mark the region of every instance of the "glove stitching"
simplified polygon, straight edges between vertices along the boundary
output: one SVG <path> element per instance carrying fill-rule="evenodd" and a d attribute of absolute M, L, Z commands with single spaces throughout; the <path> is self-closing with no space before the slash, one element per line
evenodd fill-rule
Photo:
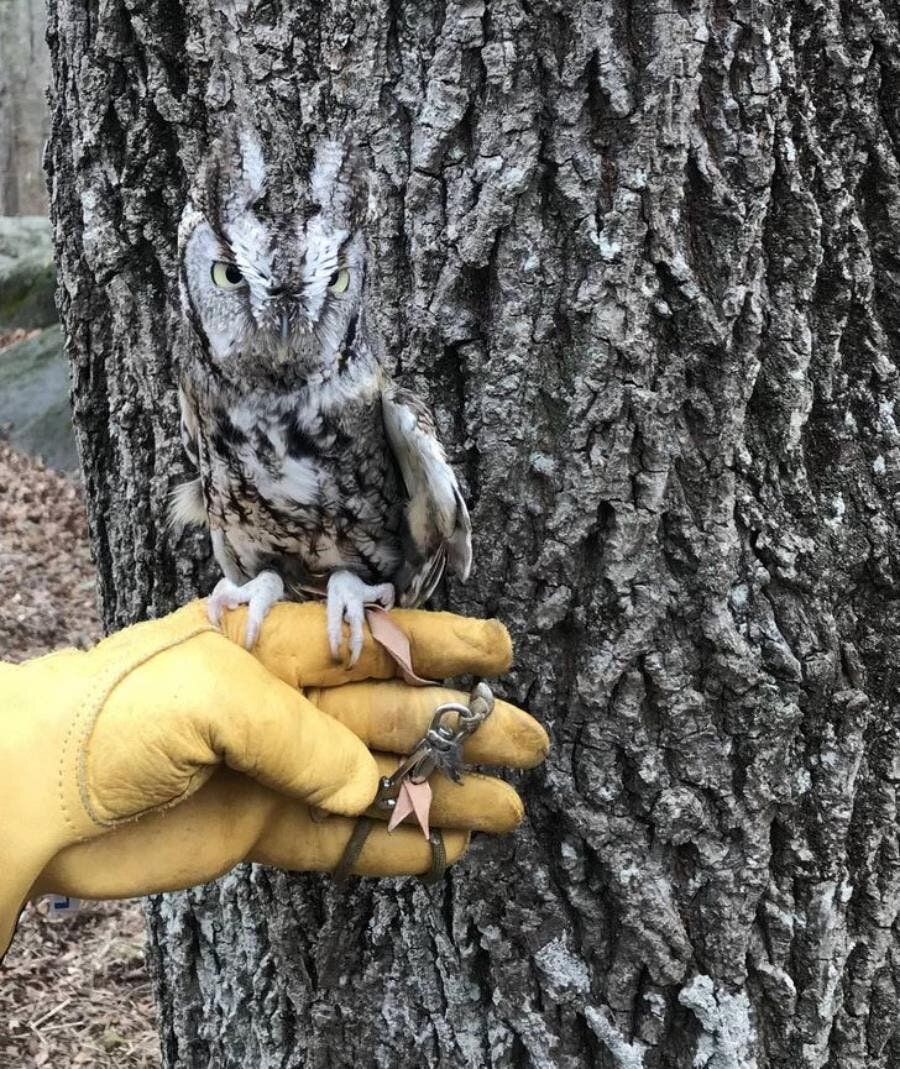
<path fill-rule="evenodd" d="M 60 806 L 65 823 L 76 837 L 80 837 L 76 823 L 67 803 L 65 790 L 66 770 L 73 764 L 72 751 L 77 735 L 77 755 L 74 760 L 76 780 L 80 800 L 86 816 L 97 828 L 110 828 L 127 822 L 129 818 L 105 820 L 98 815 L 89 797 L 86 763 L 89 739 L 108 699 L 117 685 L 135 670 L 159 654 L 176 647 L 201 634 L 218 631 L 211 624 L 204 624 L 178 636 L 170 638 L 125 667 L 114 665 L 101 673 L 87 693 L 66 731 L 60 755 L 58 785 Z M 132 642 L 116 653 L 120 656 L 134 655 Z"/>

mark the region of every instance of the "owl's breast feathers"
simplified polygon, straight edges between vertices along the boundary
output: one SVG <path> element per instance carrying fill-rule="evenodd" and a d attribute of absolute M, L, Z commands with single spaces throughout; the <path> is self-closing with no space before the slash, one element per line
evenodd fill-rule
<path fill-rule="evenodd" d="M 464 580 L 471 566 L 471 523 L 455 476 L 438 441 L 430 414 L 418 398 L 394 385 L 376 368 L 367 380 L 338 388 L 307 385 L 285 394 L 251 393 L 239 398 L 204 391 L 202 401 L 187 382 L 181 387 L 182 434 L 187 454 L 198 469 L 198 478 L 174 491 L 171 511 L 173 526 L 207 521 L 212 529 L 214 554 L 226 575 L 240 583 L 268 568 L 277 570 L 297 598 L 323 586 L 329 572 L 346 567 L 370 581 L 393 581 L 401 605 L 420 605 L 431 595 L 447 563 Z"/>

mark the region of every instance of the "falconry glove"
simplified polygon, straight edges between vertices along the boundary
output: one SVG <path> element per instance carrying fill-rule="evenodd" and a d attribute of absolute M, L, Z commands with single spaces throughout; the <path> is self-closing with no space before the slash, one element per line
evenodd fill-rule
<path fill-rule="evenodd" d="M 129 627 L 86 652 L 67 650 L 17 666 L 0 664 L 0 955 L 5 952 L 24 901 L 49 891 L 84 898 L 126 897 L 187 887 L 213 879 L 245 859 L 296 870 L 332 871 L 344 860 L 358 814 L 370 807 L 380 784 L 427 729 L 435 705 L 465 697 L 439 687 L 411 687 L 396 677 L 396 662 L 370 637 L 352 669 L 334 663 L 329 646 L 323 606 L 282 604 L 272 608 L 252 655 L 235 643 L 246 627 L 246 609 L 224 615 L 220 631 L 210 624 L 204 603 L 195 602 L 165 618 Z M 494 675 L 508 668 L 511 645 L 502 624 L 443 614 L 400 609 L 391 615 L 408 637 L 415 670 L 426 676 Z M 511 787 L 491 777 L 469 773 L 461 787 L 444 778 L 435 784 L 431 824 L 443 829 L 447 860 L 454 861 L 465 851 L 470 831 L 509 832 L 522 820 L 522 805 Z M 542 760 L 548 736 L 532 717 L 499 701 L 491 718 L 466 744 L 467 761 L 528 767 Z M 352 873 L 379 876 L 426 873 L 433 862 L 428 842 L 410 826 L 388 832 L 385 817 L 353 860 Z"/>

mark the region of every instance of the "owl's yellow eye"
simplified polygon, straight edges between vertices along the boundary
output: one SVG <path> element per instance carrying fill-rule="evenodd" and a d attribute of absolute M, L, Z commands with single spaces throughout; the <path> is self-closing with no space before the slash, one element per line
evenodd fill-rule
<path fill-rule="evenodd" d="M 334 272 L 329 281 L 329 291 L 334 294 L 342 294 L 347 290 L 350 278 L 350 273 L 348 269 L 344 268 Z"/>
<path fill-rule="evenodd" d="M 232 263 L 224 261 L 216 261 L 212 264 L 211 276 L 215 285 L 227 291 L 235 290 L 245 285 L 244 277 L 238 268 Z"/>

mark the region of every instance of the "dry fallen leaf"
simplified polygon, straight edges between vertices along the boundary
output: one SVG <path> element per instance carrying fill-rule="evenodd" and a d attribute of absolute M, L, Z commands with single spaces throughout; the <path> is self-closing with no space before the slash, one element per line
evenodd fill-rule
<path fill-rule="evenodd" d="M 23 915 L 12 946 L 0 970 L 0 1067 L 12 1069 L 82 1067 L 97 1069 L 158 1069 L 160 1062 L 152 988 L 143 963 L 144 925 L 138 902 L 88 904 L 81 912 L 65 918 L 49 918 L 45 909 L 29 907 Z M 0 625 L 0 659 L 21 661 L 67 644 L 87 645 L 99 639 L 101 630 L 95 602 L 96 580 L 87 542 L 85 514 L 78 486 L 70 479 L 21 454 L 0 439 Z"/>
<path fill-rule="evenodd" d="M 14 450 L 9 444 L 0 439 L 0 592 L 0 658 L 18 662 L 68 644 L 89 644 L 101 636 L 101 630 L 97 604 L 97 582 L 87 539 L 87 522 L 80 491 L 75 481 Z"/>

